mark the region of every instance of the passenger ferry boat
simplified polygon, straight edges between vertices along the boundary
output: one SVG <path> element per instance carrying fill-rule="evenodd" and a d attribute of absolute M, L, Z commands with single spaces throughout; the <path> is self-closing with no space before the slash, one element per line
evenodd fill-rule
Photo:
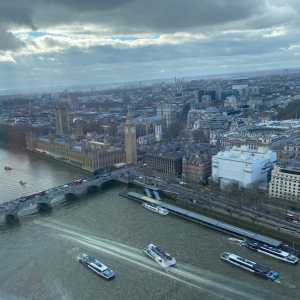
<path fill-rule="evenodd" d="M 145 254 L 155 261 L 163 267 L 165 268 L 174 266 L 176 265 L 176 261 L 174 257 L 172 257 L 169 253 L 165 252 L 159 248 L 155 245 L 151 243 L 145 247 L 143 251 L 144 251 Z"/>
<path fill-rule="evenodd" d="M 299 261 L 298 257 L 288 252 L 269 245 L 258 242 L 253 240 L 248 239 L 241 242 L 240 245 L 243 246 L 247 247 L 247 248 L 264 254 L 280 260 L 284 261 L 288 263 L 295 264 Z"/>
<path fill-rule="evenodd" d="M 271 270 L 271 269 L 265 266 L 257 264 L 256 262 L 247 259 L 239 256 L 235 254 L 227 252 L 225 252 L 221 254 L 220 258 L 225 261 L 257 275 L 266 279 L 269 279 L 273 281 L 277 280 L 279 276 L 279 273 Z"/>
<path fill-rule="evenodd" d="M 160 206 L 153 204 L 147 203 L 143 203 L 142 206 L 147 209 L 153 212 L 157 213 L 161 215 L 168 215 L 169 211 L 166 209 Z"/>
<path fill-rule="evenodd" d="M 98 275 L 108 280 L 110 280 L 114 278 L 115 276 L 115 274 L 113 270 L 109 268 L 101 262 L 95 258 L 86 254 L 83 254 L 78 257 L 78 261 L 88 268 L 90 269 Z"/>

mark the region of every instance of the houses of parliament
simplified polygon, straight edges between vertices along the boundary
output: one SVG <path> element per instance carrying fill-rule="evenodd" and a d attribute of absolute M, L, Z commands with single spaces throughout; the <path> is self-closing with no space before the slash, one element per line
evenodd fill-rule
<path fill-rule="evenodd" d="M 128 114 L 124 125 L 124 144 L 120 145 L 114 145 L 107 142 L 91 139 L 86 136 L 82 137 L 79 142 L 74 137 L 72 130 L 68 104 L 64 102 L 57 103 L 55 114 L 55 133 L 50 131 L 47 135 L 38 135 L 31 132 L 26 135 L 26 146 L 27 150 L 38 153 L 62 161 L 90 172 L 94 172 L 98 170 L 107 170 L 113 167 L 128 164 L 137 164 L 136 134 L 136 129 L 134 123 L 132 122 L 130 114 Z"/>

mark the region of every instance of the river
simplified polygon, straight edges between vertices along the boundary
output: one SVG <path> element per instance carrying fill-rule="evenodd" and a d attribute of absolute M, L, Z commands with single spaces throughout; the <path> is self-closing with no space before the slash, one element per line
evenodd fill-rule
<path fill-rule="evenodd" d="M 242 248 L 227 236 L 173 216 L 162 217 L 145 210 L 138 204 L 127 199 L 119 197 L 118 193 L 125 187 L 115 186 L 71 204 L 55 209 L 48 215 L 38 215 L 24 219 L 18 227 L 0 229 L 0 253 L 1 257 L 0 280 L 0 299 L 4 300 L 101 299 L 105 300 L 116 299 L 142 300 L 153 299 L 169 300 L 184 299 L 250 299 L 299 299 L 300 266 L 292 266 Z M 60 184 L 84 175 L 80 170 L 76 170 L 52 161 L 47 161 L 27 153 L 0 148 L 0 201 L 5 201 L 30 192 L 37 191 Z M 224 251 L 231 251 L 270 266 L 274 270 L 280 272 L 280 282 L 273 282 L 258 278 L 249 273 L 222 262 L 218 256 Z M 144 255 L 141 249 L 149 242 L 156 243 L 176 257 L 178 263 L 177 267 L 165 271 Z M 116 278 L 112 281 L 107 282 L 85 268 L 77 262 L 77 256 L 83 252 L 93 255 L 111 267 L 116 273 Z M 14 169 L 8 172 L 3 170 L 4 165 L 11 165 Z M 28 182 L 24 188 L 18 184 L 19 179 Z"/>

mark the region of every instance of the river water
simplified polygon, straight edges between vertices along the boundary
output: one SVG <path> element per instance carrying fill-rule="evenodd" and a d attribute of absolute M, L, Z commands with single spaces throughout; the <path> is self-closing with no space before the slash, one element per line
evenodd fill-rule
<path fill-rule="evenodd" d="M 300 266 L 291 266 L 240 247 L 227 236 L 172 216 L 163 217 L 147 211 L 138 204 L 127 199 L 121 198 L 118 194 L 124 187 L 116 186 L 72 204 L 56 209 L 49 215 L 39 215 L 24 219 L 20 226 L 12 228 L 1 228 L 0 233 L 0 300 L 31 299 L 37 300 L 78 299 L 123 299 L 136 300 L 159 299 L 163 300 L 190 299 L 250 299 L 299 299 Z M 58 185 L 84 174 L 52 161 L 46 161 L 28 154 L 0 148 L 0 201 L 5 201 L 27 193 Z M 218 256 L 224 251 L 231 251 L 267 265 L 280 272 L 280 282 L 273 282 L 258 278 L 249 273 L 222 262 Z M 141 249 L 149 242 L 156 243 L 176 257 L 179 266 L 166 271 L 143 255 Z M 117 277 L 112 281 L 107 282 L 85 268 L 77 262 L 77 256 L 81 253 L 89 253 L 113 268 Z M 2 171 L 5 164 L 14 168 L 10 173 Z M 27 185 L 23 188 L 18 184 L 19 180 L 27 181 Z"/>

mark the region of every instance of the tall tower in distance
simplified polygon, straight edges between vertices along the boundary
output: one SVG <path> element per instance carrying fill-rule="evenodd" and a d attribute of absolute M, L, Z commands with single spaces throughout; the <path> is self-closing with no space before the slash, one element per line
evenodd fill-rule
<path fill-rule="evenodd" d="M 59 102 L 61 103 L 58 103 L 55 110 L 56 122 L 56 134 L 63 136 L 64 135 L 68 135 L 70 132 L 70 125 L 69 108 L 68 104 L 63 102 Z"/>
<path fill-rule="evenodd" d="M 125 124 L 124 130 L 125 132 L 125 149 L 126 163 L 129 164 L 137 164 L 137 155 L 136 136 L 136 126 L 133 124 L 130 113 L 128 111 L 127 118 Z"/>

